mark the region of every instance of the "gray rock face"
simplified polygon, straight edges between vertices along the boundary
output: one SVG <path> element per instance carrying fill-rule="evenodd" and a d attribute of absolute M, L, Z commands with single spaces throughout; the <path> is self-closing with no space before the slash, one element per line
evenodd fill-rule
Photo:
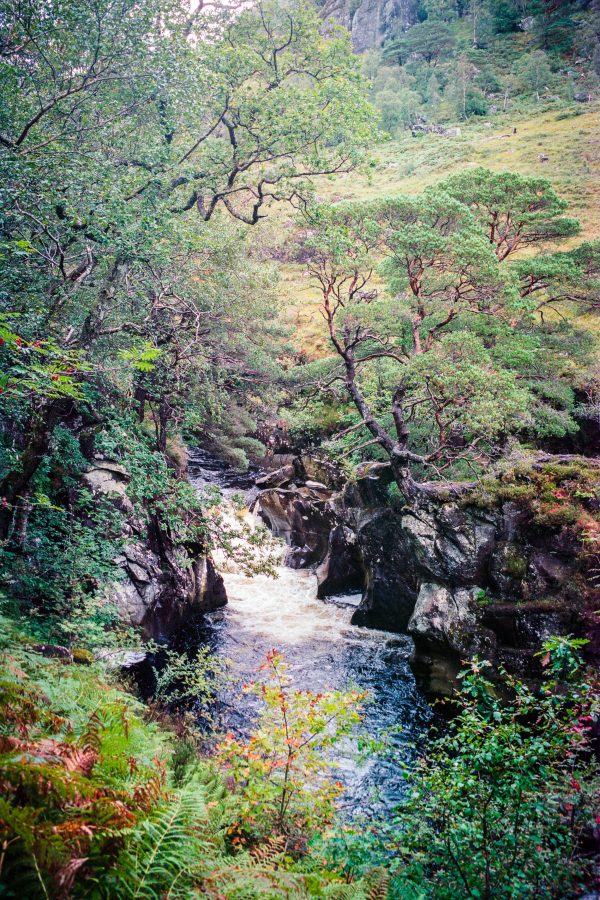
<path fill-rule="evenodd" d="M 408 624 L 407 632 L 417 638 L 425 637 L 431 643 L 437 642 L 442 648 L 449 647 L 462 654 L 475 652 L 474 639 L 478 623 L 472 589 L 459 588 L 454 591 L 436 583 L 423 583 L 420 588 L 413 613 Z"/>
<path fill-rule="evenodd" d="M 83 479 L 88 488 L 95 494 L 100 494 L 110 497 L 115 501 L 115 505 L 127 515 L 133 515 L 133 506 L 126 492 L 127 485 L 131 476 L 122 465 L 106 460 L 95 460 L 89 470 L 83 475 Z"/>
<path fill-rule="evenodd" d="M 579 548 L 571 531 L 536 524 L 526 510 L 509 501 L 488 510 L 444 495 L 425 496 L 409 505 L 389 505 L 390 466 L 377 464 L 363 467 L 357 480 L 336 494 L 305 486 L 263 491 L 257 500 L 264 518 L 291 545 L 290 558 L 293 566 L 316 565 L 320 597 L 353 589 L 362 580 L 363 596 L 352 623 L 400 632 L 408 631 L 416 642 L 412 665 L 426 688 L 440 694 L 449 690 L 463 660 L 477 655 L 520 674 L 532 673 L 538 664 L 534 656 L 543 640 L 554 634 L 577 633 L 580 623 L 581 598 L 577 580 Z"/>
<path fill-rule="evenodd" d="M 335 23 L 343 26 L 351 32 L 353 46 L 356 52 L 379 48 L 384 42 L 396 33 L 407 29 L 417 21 L 418 2 L 414 0 L 358 0 L 326 0 L 322 8 L 322 15 L 325 21 L 332 19 Z"/>
<path fill-rule="evenodd" d="M 216 571 L 211 560 L 200 546 L 186 547 L 175 544 L 168 535 L 158 530 L 158 524 L 149 525 L 134 516 L 133 506 L 125 490 L 131 477 L 123 466 L 116 462 L 96 459 L 83 479 L 94 495 L 109 498 L 127 517 L 123 530 L 129 541 L 115 561 L 122 571 L 122 578 L 110 587 L 106 597 L 117 609 L 121 618 L 126 624 L 141 628 L 147 636 L 159 639 L 168 637 L 191 616 L 214 609 L 225 604 L 227 599 L 222 578 Z"/>
<path fill-rule="evenodd" d="M 328 502 L 332 492 L 324 488 L 312 489 L 306 486 L 289 489 L 277 488 L 266 489 L 259 494 L 253 509 L 256 513 L 268 526 L 274 534 L 283 538 L 290 547 L 285 563 L 293 568 L 301 568 L 319 563 L 326 555 L 330 533 L 334 523 L 334 514 Z"/>
<path fill-rule="evenodd" d="M 363 584 L 363 575 L 355 533 L 348 527 L 341 525 L 337 525 L 330 531 L 327 550 L 324 560 L 318 567 L 316 571 L 318 586 L 318 597 L 322 598 L 362 588 Z"/>

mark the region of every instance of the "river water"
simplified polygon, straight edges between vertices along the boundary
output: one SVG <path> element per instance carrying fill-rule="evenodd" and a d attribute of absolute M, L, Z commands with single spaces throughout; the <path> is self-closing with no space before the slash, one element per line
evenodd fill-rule
<path fill-rule="evenodd" d="M 282 564 L 277 566 L 277 579 L 261 573 L 248 577 L 224 561 L 221 567 L 229 601 L 227 606 L 206 616 L 206 638 L 214 651 L 231 661 L 233 681 L 250 681 L 270 648 L 275 648 L 284 654 L 294 686 L 320 691 L 350 687 L 369 692 L 370 700 L 366 706 L 359 730 L 373 738 L 389 732 L 388 746 L 394 751 L 357 763 L 355 742 L 338 748 L 339 779 L 345 784 L 344 806 L 351 813 L 362 813 L 393 806 L 407 789 L 402 766 L 416 754 L 431 716 L 429 707 L 417 688 L 408 663 L 412 643 L 407 636 L 353 626 L 349 622 L 361 595 L 344 595 L 324 601 L 317 599 L 316 577 L 311 571 L 290 569 Z M 226 504 L 235 493 L 252 497 L 253 476 L 241 477 L 200 450 L 192 454 L 189 467 L 191 483 L 201 493 L 218 485 Z M 251 698 L 234 689 L 228 689 L 224 700 L 234 725 L 243 729 L 250 723 L 254 711 Z"/>

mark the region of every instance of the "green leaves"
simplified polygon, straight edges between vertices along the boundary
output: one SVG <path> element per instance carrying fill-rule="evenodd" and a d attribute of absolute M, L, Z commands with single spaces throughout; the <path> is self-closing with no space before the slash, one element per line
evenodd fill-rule
<path fill-rule="evenodd" d="M 335 800 L 341 793 L 342 783 L 333 781 L 331 751 L 360 719 L 360 707 L 366 696 L 357 692 L 327 691 L 320 693 L 295 689 L 291 685 L 284 659 L 276 650 L 270 650 L 259 670 L 259 679 L 244 685 L 243 691 L 258 696 L 262 706 L 258 724 L 247 742 L 229 732 L 217 749 L 217 760 L 239 801 L 239 820 L 231 829 L 234 844 L 240 847 L 262 836 L 283 834 L 291 840 L 304 841 L 333 821 Z"/>
<path fill-rule="evenodd" d="M 544 644 L 544 658 L 553 675 L 563 676 L 560 692 L 555 693 L 552 684 L 535 693 L 518 681 L 507 679 L 509 695 L 500 700 L 495 686 L 485 676 L 486 663 L 476 660 L 463 672 L 458 715 L 449 723 L 446 734 L 433 743 L 416 771 L 411 799 L 398 810 L 396 830 L 398 890 L 427 883 L 427 895 L 438 900 L 455 900 L 459 897 L 535 898 L 541 896 L 576 896 L 582 889 L 590 868 L 578 844 L 593 815 L 593 779 L 586 763 L 592 718 L 598 715 L 598 699 L 580 679 L 579 641 L 556 638 Z"/>
<path fill-rule="evenodd" d="M 141 346 L 119 351 L 119 356 L 134 369 L 140 372 L 151 372 L 155 369 L 157 360 L 161 357 L 161 350 L 153 346 L 150 341 L 145 341 Z"/>
<path fill-rule="evenodd" d="M 468 466 L 488 464 L 508 434 L 536 437 L 566 434 L 575 430 L 573 381 L 577 367 L 588 360 L 590 343 L 558 309 L 566 304 L 576 311 L 596 306 L 598 294 L 598 253 L 593 243 L 569 252 L 516 255 L 521 249 L 578 232 L 578 223 L 561 215 L 567 208 L 546 180 L 476 169 L 458 175 L 416 197 L 395 197 L 369 203 L 319 207 L 309 210 L 308 267 L 321 292 L 330 341 L 343 366 L 345 385 L 365 428 L 374 438 L 364 446 L 377 445 L 393 458 L 408 458 L 423 469 L 465 477 Z M 336 386 L 330 370 L 325 377 L 329 386 Z M 386 286 L 382 291 L 377 274 L 382 276 Z"/>

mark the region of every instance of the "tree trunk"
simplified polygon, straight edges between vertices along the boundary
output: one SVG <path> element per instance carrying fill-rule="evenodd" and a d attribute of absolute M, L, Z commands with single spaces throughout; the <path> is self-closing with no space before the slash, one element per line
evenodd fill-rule
<path fill-rule="evenodd" d="M 170 418 L 170 413 L 168 405 L 166 402 L 161 402 L 159 408 L 158 421 L 158 441 L 157 439 L 158 449 L 163 453 L 165 453 L 166 449 L 168 430 L 168 426 Z"/>
<path fill-rule="evenodd" d="M 140 423 L 144 421 L 145 415 L 145 407 L 147 396 L 147 392 L 145 388 L 139 385 L 135 389 L 134 397 L 138 404 L 138 413 L 137 411 L 138 420 Z"/>

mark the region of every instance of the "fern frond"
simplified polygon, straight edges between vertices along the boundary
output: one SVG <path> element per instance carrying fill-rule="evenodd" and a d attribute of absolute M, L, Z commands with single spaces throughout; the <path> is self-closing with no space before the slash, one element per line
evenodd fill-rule
<path fill-rule="evenodd" d="M 203 800 L 197 791 L 189 791 L 171 799 L 150 818 L 143 820 L 133 831 L 127 843 L 127 847 L 117 862 L 118 896 L 135 900 L 155 900 L 169 890 L 170 898 L 191 897 L 198 861 L 203 858 L 205 848 L 201 836 L 200 825 L 204 810 Z"/>
<path fill-rule="evenodd" d="M 282 835 L 277 835 L 269 838 L 253 848 L 251 852 L 252 858 L 259 864 L 263 866 L 272 866 L 278 858 L 282 856 L 285 851 L 286 843 L 286 838 Z"/>

